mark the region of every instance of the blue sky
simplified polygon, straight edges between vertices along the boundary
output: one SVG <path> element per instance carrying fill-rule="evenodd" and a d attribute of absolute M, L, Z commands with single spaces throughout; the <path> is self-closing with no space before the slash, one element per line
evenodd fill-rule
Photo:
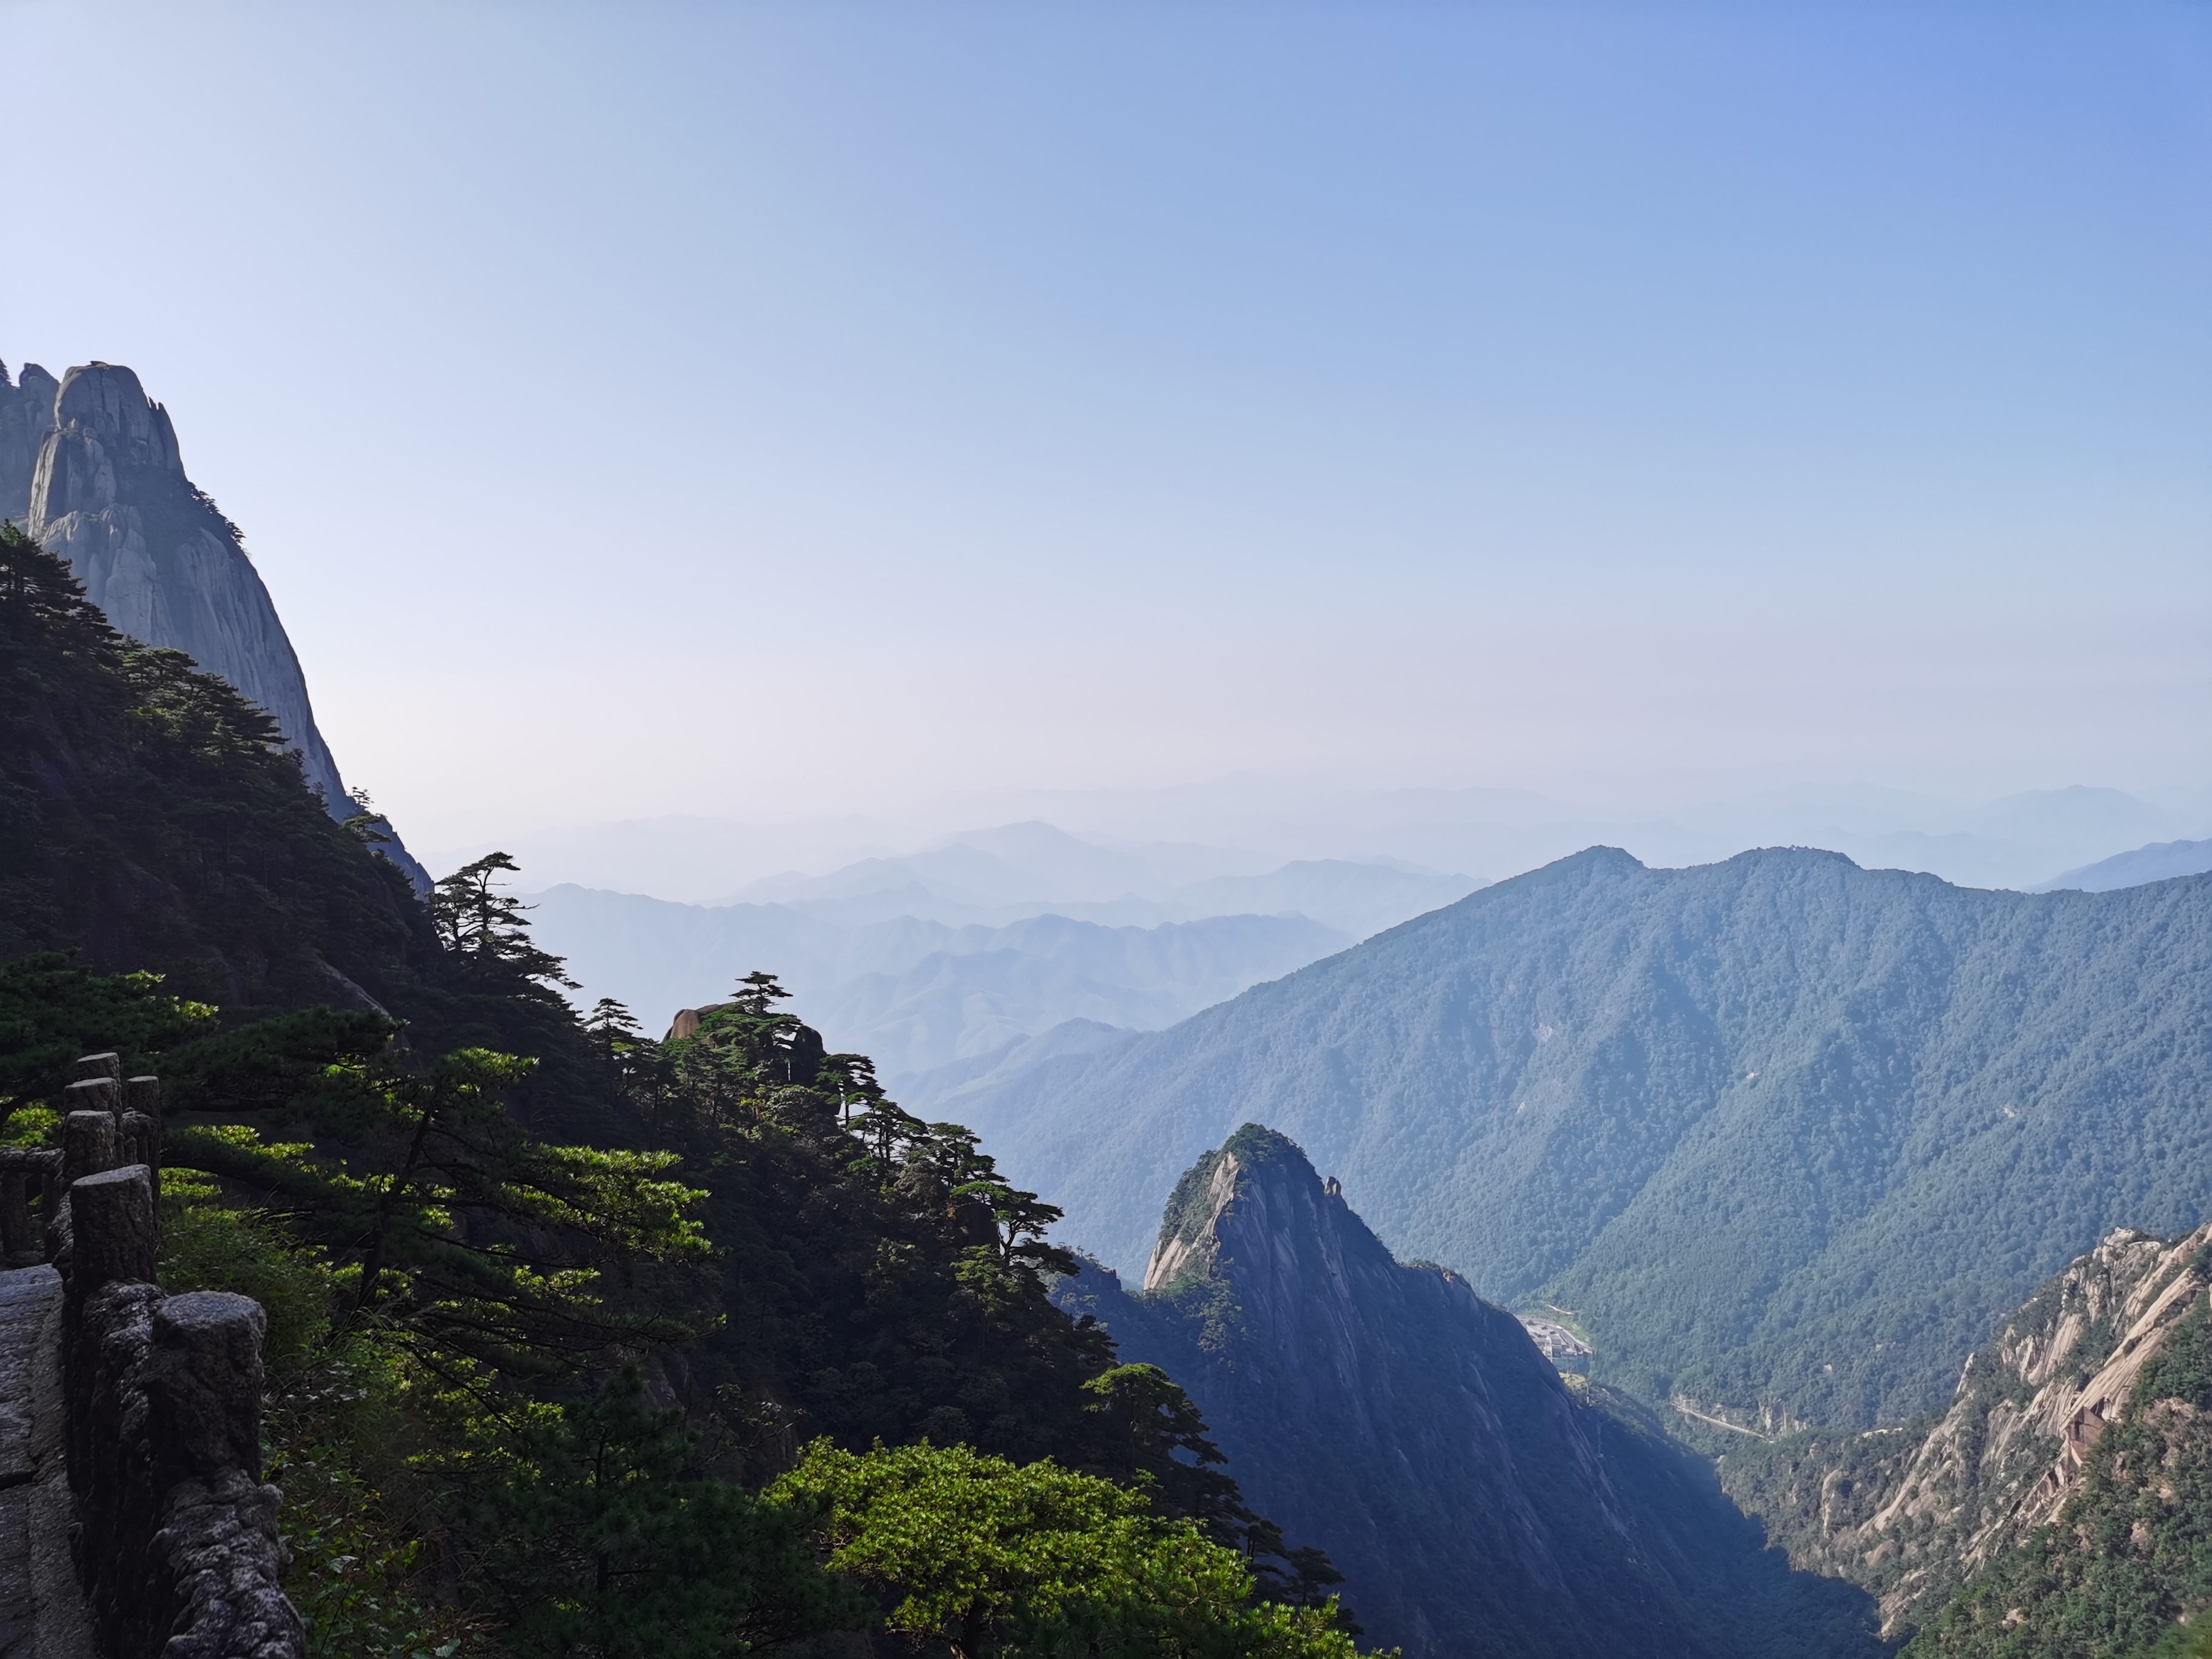
<path fill-rule="evenodd" d="M 1960 796 L 2091 782 L 2138 788 L 2212 782 L 2212 6 L 2199 4 L 1024 4 L 55 6 L 0 3 L 10 254 L 0 263 L 0 358 L 130 362 L 176 417 L 189 469 L 249 532 L 347 774 L 434 839 L 677 811 L 755 817 L 877 811 L 959 790 L 1159 786 L 1244 770 L 1363 782 L 1685 793 L 1849 778 Z"/>

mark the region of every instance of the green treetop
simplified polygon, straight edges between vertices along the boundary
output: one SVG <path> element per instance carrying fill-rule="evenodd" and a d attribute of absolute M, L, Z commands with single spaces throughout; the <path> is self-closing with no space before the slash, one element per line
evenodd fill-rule
<path fill-rule="evenodd" d="M 1335 1626 L 1334 1604 L 1304 1609 L 1249 1601 L 1255 1583 L 1241 1555 L 1209 1541 L 1192 1522 L 1162 1518 L 1143 1494 L 1042 1460 L 1023 1466 L 962 1446 L 913 1445 L 855 1455 L 822 1440 L 810 1446 L 797 1468 L 770 1489 L 773 1497 L 812 1507 L 830 1567 L 877 1592 L 888 1605 L 884 1625 L 917 1643 L 939 1642 L 958 1659 L 1353 1659 L 1353 1642 Z"/>

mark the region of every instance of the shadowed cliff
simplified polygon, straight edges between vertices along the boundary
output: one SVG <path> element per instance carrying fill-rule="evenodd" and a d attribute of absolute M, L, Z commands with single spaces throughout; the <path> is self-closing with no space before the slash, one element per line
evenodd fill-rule
<path fill-rule="evenodd" d="M 1130 1296 L 1111 1272 L 1091 1264 L 1060 1287 L 1062 1305 L 1100 1319 L 1127 1358 L 1161 1364 L 1198 1402 L 1254 1505 L 1326 1549 L 1347 1577 L 1346 1597 L 1374 1639 L 1413 1655 L 1870 1655 L 1878 1652 L 1868 1598 L 1837 1583 L 1796 1574 L 1725 1497 L 1704 1462 L 1671 1442 L 1626 1398 L 1560 1377 L 1514 1316 L 1480 1299 L 1455 1273 L 1397 1261 L 1285 1137 L 1249 1124 L 1185 1174 L 1170 1202 L 1143 1295 Z"/>

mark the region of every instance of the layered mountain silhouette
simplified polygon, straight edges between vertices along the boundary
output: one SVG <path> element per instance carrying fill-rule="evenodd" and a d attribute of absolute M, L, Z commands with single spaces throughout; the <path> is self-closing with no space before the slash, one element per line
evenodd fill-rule
<path fill-rule="evenodd" d="M 1650 870 L 1620 852 L 1595 849 L 1480 892 L 1170 1028 L 1003 1070 L 932 1101 L 1000 1147 L 1003 1166 L 1068 1212 L 1061 1237 L 1133 1272 L 1152 1245 L 1152 1197 L 1238 1122 L 1265 1116 L 1340 1174 L 1394 1249 L 1448 1263 L 1493 1300 L 1568 1310 L 1594 1346 L 1593 1376 L 1743 1420 L 1869 1425 L 1908 1419 L 1945 1397 L 1964 1358 L 2039 1282 L 2117 1225 L 2178 1231 L 2212 1207 L 2212 877 L 2099 894 L 1981 892 L 1803 850 L 1761 851 L 1690 870 Z"/>
<path fill-rule="evenodd" d="M 1196 1163 L 1175 1187 L 1139 1296 L 1128 1294 L 1111 1270 L 1091 1266 L 1059 1288 L 1063 1307 L 1104 1323 L 1125 1360 L 1158 1364 L 1184 1385 L 1203 1413 L 1249 1500 L 1294 1536 L 1320 1544 L 1346 1577 L 1346 1598 L 1373 1640 L 1420 1659 L 1504 1655 L 1826 1656 L 1878 1655 L 1869 1599 L 1836 1582 L 1795 1573 L 1721 1492 L 1708 1464 L 1667 1439 L 1632 1403 L 1557 1373 L 1514 1316 L 1478 1297 L 1462 1277 L 1427 1264 L 1400 1264 L 1287 1137 L 1248 1124 Z"/>
<path fill-rule="evenodd" d="M 902 1093 L 931 1096 L 975 1078 L 974 1060 L 1008 1054 L 1063 1023 L 1153 1030 L 1480 887 L 1477 880 L 1380 863 L 1316 859 L 1237 874 L 1266 860 L 1248 852 L 1170 843 L 1095 844 L 1034 821 L 961 833 L 910 855 L 857 860 L 821 876 L 787 874 L 750 884 L 739 902 L 700 906 L 562 883 L 534 896 L 537 937 L 566 960 L 586 1000 L 611 995 L 655 1028 L 679 1008 L 710 1001 L 756 968 L 776 973 L 839 1048 L 869 1052 Z"/>
<path fill-rule="evenodd" d="M 915 854 L 863 860 L 818 876 L 787 874 L 751 883 L 734 896 L 737 901 L 787 904 L 825 921 L 859 925 L 906 915 L 953 924 L 1001 925 L 1045 913 L 1120 927 L 1148 927 L 1226 915 L 1301 915 L 1357 939 L 1455 900 L 1485 884 L 1468 877 L 1370 860 L 1300 859 L 1273 867 L 1258 855 L 1231 849 L 1155 843 L 1112 848 L 1085 841 L 1048 823 L 1034 822 L 962 833 Z"/>
<path fill-rule="evenodd" d="M 2151 844 L 2107 858 L 2057 877 L 2038 890 L 2076 890 L 2088 891 L 2106 891 L 2212 871 L 2212 840 L 2183 840 Z"/>
<path fill-rule="evenodd" d="M 1157 1029 L 1352 943 L 1349 936 L 1302 916 L 1233 915 L 1146 927 L 1112 927 L 1047 914 L 1000 927 L 953 926 L 908 915 L 854 926 L 824 919 L 801 904 L 684 905 L 563 885 L 533 896 L 535 936 L 566 958 L 590 995 L 613 994 L 656 1030 L 678 1008 L 713 1000 L 754 968 L 775 971 L 836 1048 L 870 1054 L 902 1089 L 921 1073 L 1003 1052 L 1066 1021 L 1113 1028 Z"/>

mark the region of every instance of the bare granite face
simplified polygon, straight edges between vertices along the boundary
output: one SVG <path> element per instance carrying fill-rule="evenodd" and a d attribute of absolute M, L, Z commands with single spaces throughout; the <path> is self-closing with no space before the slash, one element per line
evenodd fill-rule
<path fill-rule="evenodd" d="M 19 379 L 12 383 L 0 363 L 0 519 L 20 523 L 28 520 L 30 483 L 46 436 L 52 430 L 59 383 L 39 364 L 25 364 Z"/>
<path fill-rule="evenodd" d="M 1812 1431 L 1722 1457 L 1723 1484 L 1748 1509 L 1764 1517 L 1795 1565 L 1858 1583 L 1877 1595 L 1886 1636 L 1902 1636 L 1941 1606 L 1962 1583 L 2055 1516 L 2077 1486 L 2089 1449 L 2129 1408 L 2136 1378 L 2190 1310 L 2203 1304 L 2212 1273 L 2212 1224 L 2172 1241 L 2119 1229 L 2054 1279 L 2008 1320 L 1994 1340 L 1967 1359 L 1950 1407 L 1915 1425 L 1862 1432 Z"/>
<path fill-rule="evenodd" d="M 38 364 L 26 364 L 13 385 L 0 364 L 0 518 L 21 523 L 49 552 L 64 560 L 114 628 L 149 645 L 184 651 L 203 669 L 222 678 L 274 717 L 333 817 L 354 814 L 335 761 L 315 722 L 303 672 L 269 593 L 242 545 L 240 532 L 186 476 L 173 423 L 164 406 L 149 399 L 131 368 L 97 362 L 70 368 L 58 382 Z M 428 878 L 393 837 L 383 848 L 424 890 Z"/>

